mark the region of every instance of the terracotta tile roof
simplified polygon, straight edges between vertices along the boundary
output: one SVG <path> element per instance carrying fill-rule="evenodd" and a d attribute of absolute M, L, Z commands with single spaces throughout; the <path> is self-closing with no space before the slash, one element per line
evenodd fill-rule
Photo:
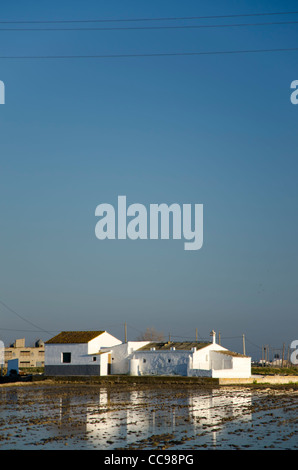
<path fill-rule="evenodd" d="M 195 347 L 197 349 L 201 349 L 208 346 L 212 344 L 211 342 L 197 342 L 193 341 L 195 342 L 151 342 L 148 344 L 137 350 L 140 351 L 147 351 L 151 349 L 151 348 L 155 348 L 157 350 L 169 350 L 173 347 L 177 350 L 190 350 Z"/>
<path fill-rule="evenodd" d="M 47 344 L 53 344 L 74 343 L 87 343 L 91 340 L 105 332 L 103 331 L 63 331 L 57 335 L 44 343 Z"/>

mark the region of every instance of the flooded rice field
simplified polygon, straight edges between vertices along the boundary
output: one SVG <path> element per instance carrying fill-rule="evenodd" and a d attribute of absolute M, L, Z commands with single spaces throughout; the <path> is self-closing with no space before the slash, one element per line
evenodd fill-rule
<path fill-rule="evenodd" d="M 147 386 L 104 386 L 80 384 L 29 384 L 25 386 L 12 386 L 0 387 L 0 450 L 27 450 L 38 449 L 57 450 L 61 449 L 92 450 L 112 450 L 167 449 L 171 450 L 236 449 L 274 449 L 293 450 L 298 449 L 297 411 L 298 391 L 293 389 L 287 390 L 236 388 L 226 388 L 204 389 L 197 387 L 172 386 L 168 385 L 151 387 Z"/>

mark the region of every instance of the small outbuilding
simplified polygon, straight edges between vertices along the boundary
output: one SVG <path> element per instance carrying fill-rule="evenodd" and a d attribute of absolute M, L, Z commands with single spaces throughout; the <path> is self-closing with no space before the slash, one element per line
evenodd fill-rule
<path fill-rule="evenodd" d="M 64 331 L 49 340 L 45 342 L 45 375 L 51 376 L 70 375 L 108 375 L 111 371 L 111 348 L 122 343 L 120 340 L 110 334 L 106 331 Z"/>

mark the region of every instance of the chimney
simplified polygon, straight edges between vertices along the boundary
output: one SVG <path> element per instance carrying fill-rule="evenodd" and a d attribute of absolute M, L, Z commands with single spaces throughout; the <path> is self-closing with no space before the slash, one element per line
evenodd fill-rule
<path fill-rule="evenodd" d="M 210 333 L 210 336 L 212 336 L 212 343 L 215 344 L 216 340 L 216 334 L 214 330 L 213 329 Z"/>

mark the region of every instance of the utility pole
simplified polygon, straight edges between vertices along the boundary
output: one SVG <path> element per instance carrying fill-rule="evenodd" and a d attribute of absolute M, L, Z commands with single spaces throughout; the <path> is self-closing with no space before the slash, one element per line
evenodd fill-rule
<path fill-rule="evenodd" d="M 245 336 L 243 333 L 243 355 L 246 355 L 245 348 Z"/>
<path fill-rule="evenodd" d="M 262 351 L 261 354 L 261 363 L 263 367 L 263 346 L 262 344 L 261 351 Z"/>
<path fill-rule="evenodd" d="M 127 341 L 127 326 L 125 321 L 124 327 L 125 339 L 125 344 Z"/>
<path fill-rule="evenodd" d="M 218 344 L 221 345 L 221 335 L 219 331 L 218 336 Z"/>
<path fill-rule="evenodd" d="M 282 368 L 284 365 L 284 359 L 285 347 L 285 343 L 283 343 L 283 347 L 282 358 Z"/>

